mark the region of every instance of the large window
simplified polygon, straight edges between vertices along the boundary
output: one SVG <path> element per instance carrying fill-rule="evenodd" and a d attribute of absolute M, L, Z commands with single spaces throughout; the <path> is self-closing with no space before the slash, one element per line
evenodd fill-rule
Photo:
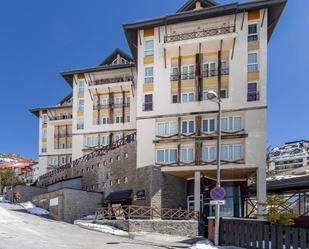
<path fill-rule="evenodd" d="M 156 162 L 159 163 L 169 163 L 176 162 L 177 160 L 177 149 L 171 148 L 167 149 L 157 149 L 156 152 Z"/>
<path fill-rule="evenodd" d="M 256 23 L 254 24 L 249 24 L 248 27 L 248 42 L 255 41 L 259 40 L 258 39 L 258 24 Z"/>
<path fill-rule="evenodd" d="M 147 56 L 152 56 L 154 53 L 154 41 L 152 40 L 145 40 L 144 49 L 144 55 Z"/>
<path fill-rule="evenodd" d="M 79 99 L 78 104 L 78 111 L 84 111 L 84 99 Z"/>
<path fill-rule="evenodd" d="M 249 53 L 248 56 L 248 72 L 253 72 L 258 71 L 258 53 L 256 52 L 252 52 L 254 53 Z"/>
<path fill-rule="evenodd" d="M 157 123 L 156 135 L 161 136 L 169 136 L 177 134 L 177 122 L 159 122 L 161 123 Z"/>
<path fill-rule="evenodd" d="M 202 149 L 202 160 L 207 161 L 212 161 L 216 160 L 216 147 L 214 146 L 203 146 Z"/>
<path fill-rule="evenodd" d="M 145 67 L 145 72 L 144 83 L 153 83 L 153 68 L 152 66 L 150 67 Z"/>
<path fill-rule="evenodd" d="M 192 120 L 185 120 L 187 121 L 182 121 L 182 132 L 183 134 L 187 134 L 194 133 L 194 121 Z"/>
<path fill-rule="evenodd" d="M 83 117 L 79 117 L 78 119 L 77 126 L 77 130 L 85 129 L 84 128 L 84 118 Z"/>
<path fill-rule="evenodd" d="M 182 66 L 182 80 L 194 79 L 195 77 L 195 70 L 194 72 L 195 66 L 193 65 L 184 65 L 186 66 Z"/>
<path fill-rule="evenodd" d="M 194 92 L 185 92 L 187 93 L 182 93 L 181 96 L 181 102 L 185 103 L 190 102 L 194 102 L 195 100 L 195 96 Z"/>
<path fill-rule="evenodd" d="M 221 127 L 222 131 L 237 131 L 242 129 L 242 124 L 241 117 L 225 117 L 221 119 Z"/>
<path fill-rule="evenodd" d="M 190 162 L 194 161 L 194 149 L 192 148 L 181 148 L 181 152 L 180 157 L 181 155 L 181 161 L 184 162 Z"/>
<path fill-rule="evenodd" d="M 211 132 L 215 131 L 215 119 L 203 119 L 202 122 L 202 131 L 205 132 Z"/>
<path fill-rule="evenodd" d="M 85 146 L 89 147 L 93 147 L 98 146 L 99 142 L 98 137 L 98 135 L 90 135 L 92 136 L 88 136 L 86 137 Z"/>
<path fill-rule="evenodd" d="M 229 145 L 222 145 L 221 148 L 221 160 L 239 160 L 243 159 L 243 146 L 240 144 L 233 144 Z"/>
<path fill-rule="evenodd" d="M 249 82 L 248 84 L 247 101 L 257 101 L 259 97 L 258 94 L 258 86 L 257 82 Z"/>

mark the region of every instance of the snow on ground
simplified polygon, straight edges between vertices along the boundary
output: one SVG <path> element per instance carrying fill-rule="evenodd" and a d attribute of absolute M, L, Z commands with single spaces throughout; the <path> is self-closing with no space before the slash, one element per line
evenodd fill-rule
<path fill-rule="evenodd" d="M 0 203 L 10 203 L 10 201 L 5 199 L 5 197 L 1 196 L 0 197 Z"/>
<path fill-rule="evenodd" d="M 31 202 L 27 202 L 25 203 L 21 203 L 21 206 L 25 208 L 26 211 L 32 214 L 41 216 L 43 215 L 47 215 L 50 213 L 47 210 L 40 208 L 36 206 Z"/>
<path fill-rule="evenodd" d="M 90 215 L 80 218 L 80 220 L 95 220 L 96 219 L 96 215 Z"/>
<path fill-rule="evenodd" d="M 92 230 L 97 231 L 114 235 L 121 236 L 129 236 L 129 233 L 111 226 L 98 224 L 82 222 L 81 221 L 77 221 L 73 223 L 77 225 L 79 225 L 78 226 Z"/>
<path fill-rule="evenodd" d="M 238 247 L 228 246 L 221 246 L 217 247 L 213 245 L 210 241 L 206 240 L 201 241 L 197 242 L 194 246 L 191 247 L 191 249 L 242 249 Z"/>

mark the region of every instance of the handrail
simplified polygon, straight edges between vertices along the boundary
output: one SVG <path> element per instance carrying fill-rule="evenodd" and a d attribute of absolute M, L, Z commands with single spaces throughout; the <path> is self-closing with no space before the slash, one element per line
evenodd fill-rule
<path fill-rule="evenodd" d="M 102 85 L 102 84 L 119 83 L 124 82 L 133 81 L 133 76 L 120 76 L 122 77 L 117 77 L 101 79 L 96 80 L 89 82 L 89 86 Z"/>

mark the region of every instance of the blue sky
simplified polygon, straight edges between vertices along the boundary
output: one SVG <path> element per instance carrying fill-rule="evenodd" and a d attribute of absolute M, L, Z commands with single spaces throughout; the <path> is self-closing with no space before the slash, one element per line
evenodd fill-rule
<path fill-rule="evenodd" d="M 12 0 L 1 2 L 0 11 L 0 70 L 1 76 L 0 107 L 0 152 L 7 152 L 18 153 L 28 157 L 37 158 L 38 150 L 38 121 L 36 117 L 27 111 L 30 107 L 54 105 L 69 92 L 70 88 L 64 80 L 60 77 L 59 72 L 66 70 L 97 65 L 102 59 L 116 47 L 120 47 L 128 50 L 121 24 L 174 12 L 186 0 L 157 0 L 153 1 L 137 0 L 124 1 L 90 0 L 51 0 L 47 1 L 35 0 Z M 309 26 L 309 0 L 290 0 L 269 45 L 268 92 L 268 145 L 276 145 L 290 140 L 303 139 L 309 139 L 309 103 L 308 99 L 309 83 L 305 76 L 309 67 L 308 59 L 309 53 L 309 35 L 307 31 Z M 220 0 L 221 4 L 235 1 Z"/>

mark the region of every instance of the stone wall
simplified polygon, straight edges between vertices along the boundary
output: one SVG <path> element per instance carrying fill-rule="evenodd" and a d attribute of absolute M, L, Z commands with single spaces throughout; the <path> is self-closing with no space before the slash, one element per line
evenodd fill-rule
<path fill-rule="evenodd" d="M 166 234 L 183 236 L 194 237 L 198 236 L 198 221 L 191 220 L 187 221 L 187 220 L 182 221 L 170 220 L 98 220 L 97 223 L 100 224 L 109 225 L 128 232 L 140 232 L 159 233 Z"/>
<path fill-rule="evenodd" d="M 60 182 L 58 182 L 47 187 L 48 192 L 51 192 L 59 190 L 65 188 L 76 189 L 80 190 L 82 189 L 81 178 L 82 177 L 78 177 L 76 178 L 75 178 L 64 180 Z"/>
<path fill-rule="evenodd" d="M 96 209 L 102 207 L 103 197 L 101 193 L 88 192 L 74 189 L 65 188 L 60 190 L 36 196 L 33 197 L 32 202 L 36 205 L 43 208 L 48 210 L 53 218 L 57 220 L 73 223 L 73 221 L 82 217 L 90 214 L 94 214 Z"/>
<path fill-rule="evenodd" d="M 13 195 L 11 187 L 6 187 L 6 195 L 5 193 L 6 198 L 13 202 L 13 196 L 18 197 L 18 201 L 20 202 L 24 202 L 31 201 L 33 197 L 34 196 L 48 192 L 46 188 L 36 187 L 24 185 L 17 185 L 13 187 L 13 191 L 14 193 Z"/>

